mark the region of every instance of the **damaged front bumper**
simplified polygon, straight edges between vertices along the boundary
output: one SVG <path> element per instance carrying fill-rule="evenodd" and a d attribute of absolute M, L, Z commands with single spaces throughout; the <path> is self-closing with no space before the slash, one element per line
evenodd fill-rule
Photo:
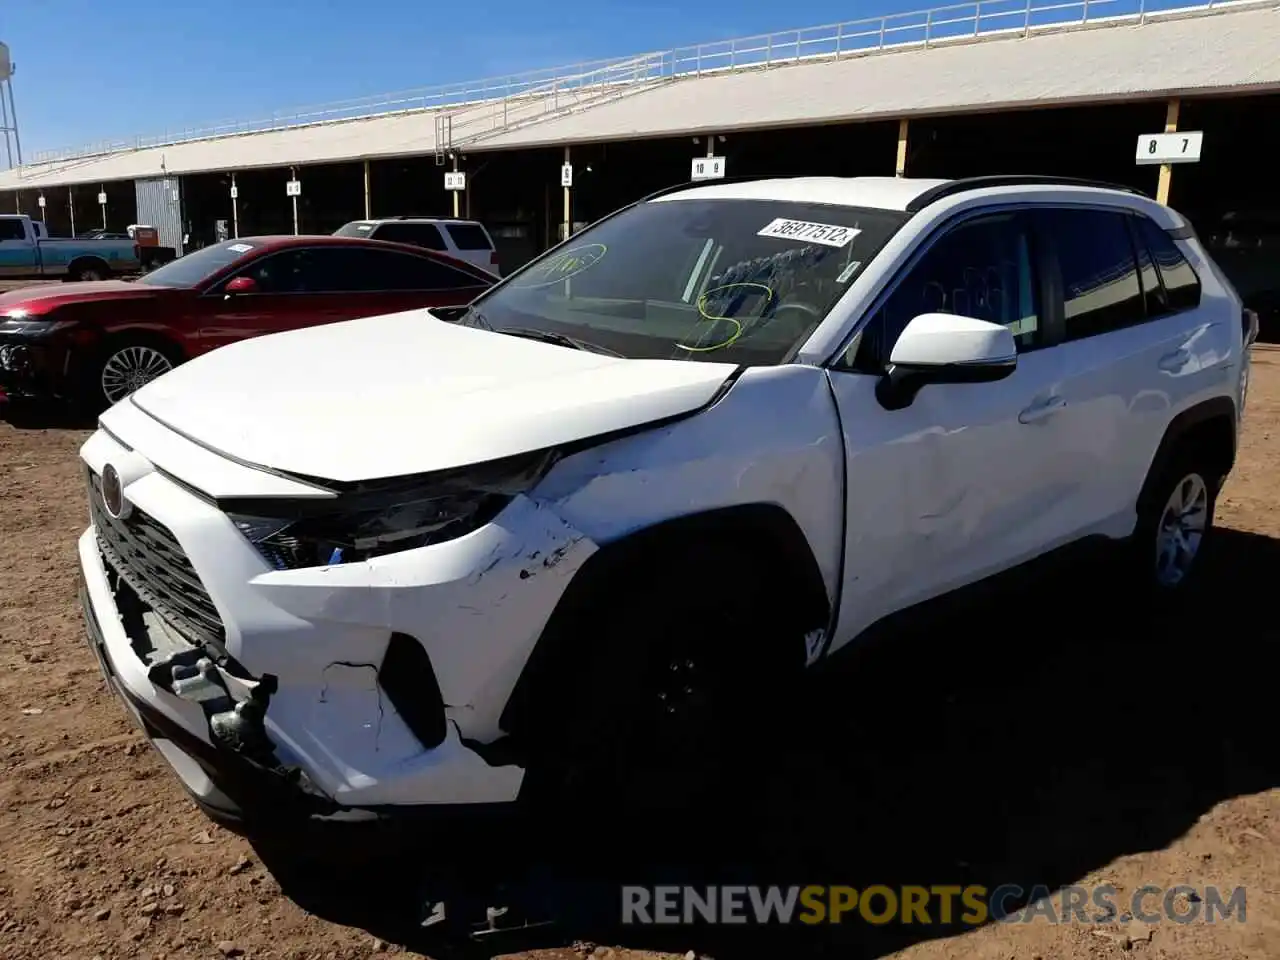
<path fill-rule="evenodd" d="M 229 829 L 287 845 L 321 841 L 327 854 L 357 853 L 362 856 L 399 855 L 413 843 L 426 842 L 452 832 L 460 824 L 476 831 L 508 817 L 510 804 L 478 804 L 377 807 L 346 807 L 302 786 L 297 772 L 200 737 L 163 710 L 135 694 L 123 681 L 109 658 L 103 628 L 95 613 L 86 582 L 81 581 L 80 596 L 87 639 L 108 689 L 123 702 L 135 723 L 177 775 L 194 801 L 213 820 Z"/>
<path fill-rule="evenodd" d="M 336 811 L 336 805 L 302 789 L 294 776 L 274 764 L 263 764 L 261 751 L 242 753 L 198 736 L 169 713 L 135 694 L 123 681 L 107 653 L 107 640 L 91 600 L 87 582 L 82 579 L 79 596 L 86 629 L 86 635 L 108 689 L 122 699 L 138 726 L 174 769 L 189 792 L 206 812 L 221 822 L 239 823 L 261 814 L 325 818 Z M 194 670 L 178 668 L 178 685 L 171 693 L 197 688 L 197 702 L 205 703 L 211 731 L 216 728 L 215 720 L 235 719 L 237 727 L 253 727 L 253 739 L 266 738 L 261 722 L 248 722 L 243 709 L 238 717 L 225 689 L 210 679 L 212 663 L 203 657 Z M 258 704 L 260 696 L 245 702 Z"/>
<path fill-rule="evenodd" d="M 88 472 L 92 524 L 79 539 L 85 620 L 104 673 L 195 799 L 216 819 L 270 823 L 393 822 L 412 824 L 512 807 L 519 795 L 525 771 L 503 748 L 499 717 L 533 645 L 572 575 L 595 548 L 546 508 L 519 497 L 497 522 L 456 540 L 357 563 L 295 570 L 272 570 L 218 507 L 102 430 L 82 449 Z M 101 477 L 108 464 L 119 466 L 128 521 L 103 513 Z"/>

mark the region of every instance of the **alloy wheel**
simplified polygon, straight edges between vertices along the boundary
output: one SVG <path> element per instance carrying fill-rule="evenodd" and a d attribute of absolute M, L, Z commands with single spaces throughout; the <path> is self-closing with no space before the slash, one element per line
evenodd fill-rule
<path fill-rule="evenodd" d="M 113 404 L 128 396 L 146 384 L 172 369 L 172 363 L 161 351 L 149 346 L 130 346 L 119 350 L 110 356 L 104 365 L 101 376 L 101 388 L 106 400 Z"/>

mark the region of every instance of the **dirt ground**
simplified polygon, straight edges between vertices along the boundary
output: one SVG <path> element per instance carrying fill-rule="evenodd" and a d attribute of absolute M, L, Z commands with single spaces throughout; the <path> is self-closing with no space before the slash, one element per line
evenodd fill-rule
<path fill-rule="evenodd" d="M 589 849 L 533 867 L 501 865 L 493 837 L 468 844 L 474 873 L 503 872 L 556 907 L 564 921 L 533 940 L 512 939 L 476 950 L 541 958 L 685 956 L 805 956 L 1078 960 L 1137 955 L 1182 960 L 1280 958 L 1280 759 L 1277 755 L 1275 578 L 1280 565 L 1280 350 L 1258 347 L 1242 454 L 1222 499 L 1200 612 L 1188 618 L 1142 613 L 1097 578 L 1007 604 L 939 635 L 907 638 L 867 657 L 831 705 L 778 705 L 778 743 L 762 745 L 759 767 L 727 796 L 713 829 L 650 835 L 648 825 L 591 824 Z M 408 856 L 389 872 L 291 870 L 203 819 L 106 691 L 85 643 L 75 599 L 74 543 L 87 518 L 76 454 L 85 430 L 7 422 L 0 413 L 0 959 L 189 958 L 356 958 L 398 953 L 442 958 L 460 947 L 420 932 L 408 908 L 419 879 L 441 875 L 430 857 Z M 1247 921 L 1134 926 L 995 922 L 966 932 L 953 926 L 843 925 L 749 931 L 703 927 L 666 932 L 616 925 L 620 884 L 674 879 L 678 882 L 954 884 L 1113 884 L 1125 892 L 1145 884 L 1246 887 Z M 645 857 L 613 860 L 609 837 L 641 837 Z"/>

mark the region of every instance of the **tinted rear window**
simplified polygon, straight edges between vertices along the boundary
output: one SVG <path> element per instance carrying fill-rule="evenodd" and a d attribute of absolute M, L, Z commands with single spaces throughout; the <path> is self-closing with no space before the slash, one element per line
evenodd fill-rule
<path fill-rule="evenodd" d="M 437 226 L 429 223 L 386 222 L 379 225 L 372 234 L 372 238 L 383 241 L 402 243 L 434 250 L 446 250 L 447 246 Z"/>
<path fill-rule="evenodd" d="M 1167 295 L 1169 309 L 1176 310 L 1191 309 L 1199 305 L 1201 297 L 1201 286 L 1198 277 L 1169 234 L 1155 223 L 1145 217 L 1138 217 L 1139 231 L 1158 267 Z"/>
<path fill-rule="evenodd" d="M 1061 272 L 1067 340 L 1075 340 L 1111 332 L 1145 320 L 1146 314 L 1133 243 L 1124 214 L 1115 211 L 1063 208 L 1037 212 L 1045 236 L 1052 238 Z"/>
<path fill-rule="evenodd" d="M 447 224 L 445 227 L 457 248 L 462 251 L 485 251 L 493 249 L 487 234 L 483 228 L 476 224 Z"/>

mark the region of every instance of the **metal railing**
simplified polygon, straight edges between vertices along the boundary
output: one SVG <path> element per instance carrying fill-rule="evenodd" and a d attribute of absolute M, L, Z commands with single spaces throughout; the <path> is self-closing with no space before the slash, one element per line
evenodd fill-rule
<path fill-rule="evenodd" d="M 1277 0 L 1210 0 L 1192 5 L 1179 0 L 974 0 L 935 8 L 699 44 L 646 54 L 590 61 L 469 82 L 442 85 L 282 111 L 254 120 L 234 120 L 126 140 L 96 142 L 76 148 L 36 152 L 27 165 L 64 161 L 232 135 L 283 130 L 313 124 L 452 108 L 456 111 L 484 108 L 485 122 L 474 116 L 464 122 L 494 132 L 493 119 L 502 116 L 509 125 L 512 113 L 529 112 L 532 101 L 550 99 L 554 105 L 543 112 L 560 112 L 560 101 L 594 99 L 605 85 L 645 86 L 653 82 L 822 59 L 835 59 L 888 50 L 908 49 L 1102 22 L 1142 22 L 1161 14 L 1195 15 L 1237 7 L 1275 6 Z"/>

